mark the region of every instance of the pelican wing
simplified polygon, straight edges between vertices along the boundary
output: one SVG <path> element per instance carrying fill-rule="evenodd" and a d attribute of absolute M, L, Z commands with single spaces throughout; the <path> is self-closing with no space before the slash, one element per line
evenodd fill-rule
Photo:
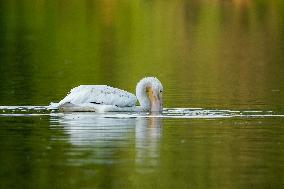
<path fill-rule="evenodd" d="M 80 86 L 73 88 L 70 92 L 64 99 L 60 101 L 58 105 L 62 105 L 66 103 L 71 103 L 77 105 L 78 105 L 86 103 L 91 103 L 105 105 L 114 105 L 120 107 L 130 107 L 135 106 L 137 99 L 135 95 L 126 91 L 116 88 L 111 87 L 106 85 L 80 85 Z"/>

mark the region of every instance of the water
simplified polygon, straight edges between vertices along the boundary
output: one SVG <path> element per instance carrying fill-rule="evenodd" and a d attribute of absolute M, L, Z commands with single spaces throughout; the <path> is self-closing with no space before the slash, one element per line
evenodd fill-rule
<path fill-rule="evenodd" d="M 284 3 L 280 1 L 194 1 L 133 1 L 128 0 L 123 2 L 111 1 L 48 1 L 42 0 L 31 3 L 27 0 L 9 1 L 0 4 L 0 188 L 181 188 L 281 188 L 284 183 L 284 152 L 283 147 L 284 137 L 284 54 Z M 81 84 L 108 84 L 134 93 L 136 83 L 142 78 L 150 75 L 157 76 L 164 85 L 164 108 L 163 115 L 152 115 L 145 113 L 109 113 L 105 114 L 85 113 L 64 113 L 46 110 L 46 106 L 51 102 L 56 102 L 63 98 L 71 88 Z"/>
<path fill-rule="evenodd" d="M 270 187 L 277 188 L 283 184 L 283 153 L 284 115 L 276 114 L 271 111 L 246 111 L 191 109 L 165 109 L 162 115 L 153 115 L 146 113 L 108 113 L 104 114 L 90 113 L 71 113 L 51 112 L 44 107 L 13 107 L 8 106 L 0 108 L 1 131 L 1 159 L 4 163 L 1 167 L 1 184 L 3 188 L 16 188 L 20 185 L 25 188 L 47 188 L 51 187 L 62 188 L 68 187 L 79 188 L 153 188 L 153 186 L 161 188 L 186 188 L 190 185 L 201 187 L 224 188 Z"/>

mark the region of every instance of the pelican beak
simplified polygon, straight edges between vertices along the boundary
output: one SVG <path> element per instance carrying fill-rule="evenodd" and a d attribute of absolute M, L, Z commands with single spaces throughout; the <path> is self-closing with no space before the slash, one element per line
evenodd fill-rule
<path fill-rule="evenodd" d="M 159 97 L 155 99 L 151 104 L 151 112 L 162 112 L 163 108 L 163 106 L 162 99 L 160 99 Z"/>
<path fill-rule="evenodd" d="M 156 92 L 151 88 L 153 87 L 149 87 L 148 89 L 147 87 L 147 94 L 149 98 L 151 104 L 150 111 L 153 112 L 162 112 L 163 108 L 163 106 L 162 95 Z"/>

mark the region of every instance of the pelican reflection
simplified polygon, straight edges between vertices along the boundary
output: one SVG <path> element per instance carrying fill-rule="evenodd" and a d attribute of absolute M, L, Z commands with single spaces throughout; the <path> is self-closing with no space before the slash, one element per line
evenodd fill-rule
<path fill-rule="evenodd" d="M 68 113 L 66 114 L 56 114 L 51 117 L 51 126 L 57 128 L 63 129 L 68 135 L 68 139 L 72 145 L 72 151 L 76 151 L 75 155 L 79 153 L 88 154 L 83 160 L 81 155 L 77 159 L 71 158 L 75 161 L 82 163 L 88 162 L 99 163 L 106 163 L 127 162 L 129 163 L 134 162 L 139 167 L 151 167 L 157 165 L 159 160 L 160 152 L 159 154 L 160 139 L 162 135 L 162 120 L 158 117 L 141 117 L 119 116 L 115 114 L 108 114 L 107 118 L 104 114 L 84 113 Z"/>

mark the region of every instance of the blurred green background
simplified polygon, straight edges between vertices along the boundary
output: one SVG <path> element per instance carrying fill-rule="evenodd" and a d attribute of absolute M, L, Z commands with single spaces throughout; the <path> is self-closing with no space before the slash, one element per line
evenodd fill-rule
<path fill-rule="evenodd" d="M 71 88 L 81 84 L 106 84 L 127 90 L 134 93 L 136 83 L 144 76 L 157 76 L 164 85 L 164 107 L 182 108 L 202 107 L 205 113 L 208 109 L 250 110 L 271 111 L 267 117 L 249 117 L 208 119 L 201 116 L 197 119 L 139 117 L 123 118 L 99 117 L 95 114 L 47 114 L 43 111 L 25 112 L 1 109 L 0 122 L 0 188 L 181 188 L 281 188 L 284 181 L 283 177 L 284 131 L 283 122 L 284 102 L 284 0 L 82 0 L 1 0 L 0 5 L 0 105 L 48 105 L 51 101 L 56 102 L 63 98 Z M 274 118 L 272 114 L 281 115 Z"/>
<path fill-rule="evenodd" d="M 40 0 L 7 0 L 0 3 L 0 91 L 0 105 L 46 105 L 53 101 L 58 101 L 64 97 L 71 88 L 81 84 L 106 84 L 127 90 L 134 93 L 136 83 L 144 76 L 156 76 L 161 80 L 165 88 L 165 107 L 191 107 L 241 109 L 262 109 L 278 111 L 283 111 L 284 83 L 284 0 L 230 0 L 226 1 L 194 0 L 167 1 L 161 0 L 125 0 L 121 1 L 111 0 L 101 0 L 97 1 L 89 0 L 58 0 L 54 1 Z"/>

